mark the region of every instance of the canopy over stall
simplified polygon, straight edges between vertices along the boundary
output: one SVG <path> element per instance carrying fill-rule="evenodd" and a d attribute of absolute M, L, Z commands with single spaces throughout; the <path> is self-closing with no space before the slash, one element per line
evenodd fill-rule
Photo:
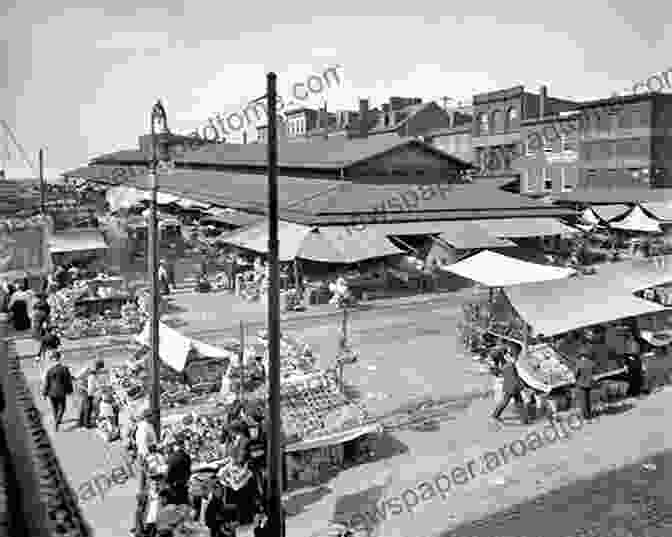
<path fill-rule="evenodd" d="M 492 235 L 501 239 L 516 238 L 545 237 L 559 235 L 575 235 L 577 231 L 555 219 L 551 218 L 517 218 L 513 219 L 476 220 L 476 223 Z"/>
<path fill-rule="evenodd" d="M 615 204 L 611 205 L 596 205 L 589 207 L 595 214 L 595 215 L 605 223 L 623 216 L 630 210 L 628 205 L 620 204 Z"/>
<path fill-rule="evenodd" d="M 187 363 L 188 355 L 192 348 L 196 350 L 200 355 L 210 358 L 215 358 L 230 359 L 236 357 L 233 353 L 187 337 L 160 322 L 159 325 L 159 355 L 163 362 L 179 373 L 184 370 Z M 150 346 L 149 324 L 146 324 L 142 332 L 134 337 L 137 342 L 145 346 Z"/>
<path fill-rule="evenodd" d="M 96 230 L 79 230 L 75 231 L 55 232 L 49 239 L 49 248 L 51 253 L 59 254 L 64 253 L 103 250 L 108 248 L 108 247 L 101 232 Z"/>
<path fill-rule="evenodd" d="M 666 201 L 664 202 L 650 202 L 642 203 L 641 205 L 644 210 L 649 213 L 657 219 L 666 223 L 672 222 L 672 201 Z"/>
<path fill-rule="evenodd" d="M 658 221 L 648 216 L 638 204 L 634 208 L 621 219 L 609 222 L 611 228 L 620 230 L 636 232 L 646 232 L 655 233 L 662 232 Z"/>
<path fill-rule="evenodd" d="M 597 273 L 597 275 L 554 281 L 548 281 L 515 286 L 508 288 L 504 291 L 514 309 L 536 334 L 551 336 L 565 333 L 576 329 L 617 320 L 665 311 L 666 307 L 632 296 L 632 289 L 616 278 L 610 278 L 608 274 Z"/>
<path fill-rule="evenodd" d="M 405 253 L 390 242 L 384 234 L 369 227 L 356 227 L 334 226 L 317 228 L 281 221 L 278 229 L 280 246 L 279 256 L 281 261 L 289 261 L 298 258 L 321 262 L 338 263 L 353 263 L 364 260 Z M 221 241 L 246 249 L 266 254 L 268 246 L 268 223 L 266 221 L 229 235 L 220 236 Z"/>
<path fill-rule="evenodd" d="M 527 283 L 566 279 L 577 272 L 572 269 L 559 267 L 547 266 L 516 259 L 488 250 L 487 249 L 454 264 L 442 267 L 443 269 L 486 286 L 491 287 L 505 287 Z"/>

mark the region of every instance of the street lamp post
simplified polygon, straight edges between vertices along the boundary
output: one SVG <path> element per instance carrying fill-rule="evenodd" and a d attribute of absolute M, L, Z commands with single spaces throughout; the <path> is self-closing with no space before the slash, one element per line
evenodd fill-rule
<path fill-rule="evenodd" d="M 157 172 L 159 160 L 157 129 L 163 133 L 167 132 L 167 118 L 165 110 L 160 100 L 152 107 L 151 118 L 151 131 L 152 157 L 149 174 L 151 194 L 149 227 L 148 232 L 148 274 L 150 281 L 150 295 L 151 309 L 149 323 L 150 321 L 151 375 L 150 409 L 152 414 L 152 423 L 159 438 L 161 433 L 160 424 L 160 368 L 159 345 L 159 319 L 160 301 L 158 272 L 159 268 L 159 248 L 157 202 Z M 161 151 L 160 157 L 164 157 L 164 151 Z"/>

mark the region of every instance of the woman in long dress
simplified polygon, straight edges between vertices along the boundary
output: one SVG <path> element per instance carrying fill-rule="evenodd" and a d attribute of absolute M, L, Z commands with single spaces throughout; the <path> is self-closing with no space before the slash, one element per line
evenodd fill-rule
<path fill-rule="evenodd" d="M 31 320 L 30 318 L 32 297 L 28 287 L 27 280 L 24 279 L 19 288 L 11 297 L 8 307 L 15 330 L 20 331 L 24 331 L 29 329 L 31 325 Z"/>

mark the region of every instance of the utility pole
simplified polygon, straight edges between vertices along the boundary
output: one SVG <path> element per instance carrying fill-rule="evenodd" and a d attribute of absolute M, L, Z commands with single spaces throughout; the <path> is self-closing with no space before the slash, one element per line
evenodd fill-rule
<path fill-rule="evenodd" d="M 150 396 L 150 407 L 152 414 L 152 423 L 159 439 L 161 435 L 160 401 L 159 311 L 160 307 L 159 280 L 158 276 L 159 264 L 158 218 L 157 203 L 157 192 L 158 188 L 157 173 L 159 158 L 157 147 L 158 143 L 156 128 L 157 124 L 161 125 L 164 133 L 167 129 L 166 113 L 162 103 L 159 101 L 152 107 L 151 120 L 152 157 L 149 174 L 151 194 L 150 216 L 148 234 L 148 275 L 150 279 L 150 296 L 151 306 L 150 321 L 151 373 L 152 382 Z"/>
<path fill-rule="evenodd" d="M 45 214 L 45 210 L 46 200 L 45 201 L 46 193 L 46 189 L 44 173 L 44 150 L 40 148 L 39 153 L 39 168 L 40 190 L 40 211 L 42 216 L 46 215 Z"/>
<path fill-rule="evenodd" d="M 269 480 L 268 478 L 267 501 L 269 532 L 273 537 L 284 537 L 284 515 L 282 507 L 282 484 L 283 452 L 281 444 L 280 383 L 280 327 L 279 274 L 278 211 L 278 181 L 277 108 L 276 104 L 277 98 L 277 75 L 272 72 L 267 74 L 267 109 L 269 118 L 267 151 L 268 155 L 268 189 L 269 233 L 268 245 L 269 259 L 268 315 L 269 357 L 269 408 L 270 428 L 268 456 Z"/>

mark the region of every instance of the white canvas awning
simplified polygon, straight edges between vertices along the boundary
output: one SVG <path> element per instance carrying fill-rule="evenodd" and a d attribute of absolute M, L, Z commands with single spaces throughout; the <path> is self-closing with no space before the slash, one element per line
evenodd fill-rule
<path fill-rule="evenodd" d="M 76 231 L 55 232 L 49 239 L 49 248 L 51 253 L 63 253 L 102 250 L 108 248 L 104 238 L 101 232 L 97 230 L 80 230 Z"/>
<path fill-rule="evenodd" d="M 573 269 L 542 265 L 513 258 L 487 250 L 485 250 L 452 265 L 441 267 L 445 270 L 490 287 L 505 287 L 527 283 L 565 279 L 576 273 Z"/>
<path fill-rule="evenodd" d="M 303 225 L 281 221 L 278 228 L 279 242 L 279 256 L 281 261 L 288 261 L 298 258 L 322 262 L 339 263 L 352 263 L 368 259 L 404 253 L 391 243 L 384 233 L 367 226 L 360 228 L 341 226 L 332 226 L 316 229 Z M 268 222 L 264 222 L 222 237 L 219 240 L 250 250 L 263 253 L 268 252 Z"/>
<path fill-rule="evenodd" d="M 588 224 L 592 225 L 596 225 L 600 224 L 601 220 L 592 207 L 587 207 L 589 208 L 584 209 L 581 215 L 581 219 Z"/>
<path fill-rule="evenodd" d="M 493 236 L 503 239 L 512 238 L 518 238 L 539 237 L 559 235 L 574 235 L 578 231 L 570 227 L 553 218 L 517 218 L 513 219 L 502 219 L 478 220 L 473 221 Z"/>
<path fill-rule="evenodd" d="M 653 233 L 662 232 L 658 221 L 646 215 L 640 206 L 636 205 L 623 219 L 616 221 L 609 222 L 610 227 L 616 229 L 637 232 L 649 232 Z"/>
<path fill-rule="evenodd" d="M 610 274 L 602 274 L 599 270 L 597 275 L 568 279 L 564 281 L 550 281 L 510 287 L 505 292 L 511 304 L 525 322 L 531 326 L 535 333 L 551 336 L 568 332 L 576 329 L 614 321 L 629 317 L 634 317 L 666 311 L 664 306 L 633 296 L 631 291 L 624 282 L 615 277 L 609 278 Z"/>
<path fill-rule="evenodd" d="M 202 355 L 211 358 L 220 358 L 224 359 L 234 357 L 231 352 L 194 340 L 181 334 L 175 330 L 160 322 L 159 325 L 159 355 L 162 361 L 176 371 L 183 371 L 187 363 L 187 359 L 190 351 L 193 347 Z M 150 345 L 149 323 L 146 324 L 142 332 L 134 337 L 137 342 L 146 346 Z"/>

